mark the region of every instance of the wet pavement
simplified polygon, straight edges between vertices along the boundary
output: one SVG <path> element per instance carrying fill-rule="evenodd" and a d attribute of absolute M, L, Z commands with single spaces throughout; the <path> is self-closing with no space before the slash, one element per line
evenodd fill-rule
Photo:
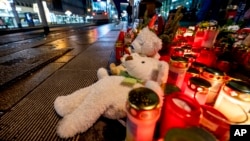
<path fill-rule="evenodd" d="M 108 67 L 109 63 L 115 62 L 114 49 L 114 45 L 120 30 L 124 25 L 122 24 L 118 25 L 112 24 L 111 29 L 102 28 L 99 32 L 99 29 L 95 30 L 91 30 L 85 34 L 85 31 L 74 31 L 71 35 L 68 31 L 66 36 L 61 35 L 60 39 L 58 34 L 55 36 L 56 40 L 46 41 L 41 39 L 40 45 L 33 47 L 27 45 L 25 49 L 13 51 L 9 54 L 17 54 L 12 57 L 4 54 L 0 57 L 1 77 L 6 79 L 15 76 L 8 74 L 8 70 L 16 69 L 21 71 L 15 72 L 15 74 L 22 73 L 29 71 L 33 67 L 41 66 L 40 68 L 29 73 L 24 77 L 17 79 L 10 85 L 1 88 L 0 93 L 0 140 L 6 141 L 13 140 L 21 141 L 32 140 L 52 141 L 57 140 L 63 140 L 58 137 L 56 133 L 56 127 L 58 122 L 61 118 L 56 114 L 53 107 L 53 102 L 57 96 L 70 94 L 76 90 L 93 84 L 97 79 L 96 72 L 99 67 Z M 124 140 L 125 134 L 125 127 L 116 120 L 112 120 L 101 117 L 87 132 L 78 135 L 67 140 L 98 141 L 120 141 Z M 50 63 L 42 64 L 49 60 Z M 86 34 L 90 38 L 85 38 Z M 37 53 L 39 55 L 32 56 Z M 2 79 L 1 84 L 4 83 Z M 48 40 L 51 38 L 45 38 Z M 49 52 L 52 54 L 47 54 Z"/>

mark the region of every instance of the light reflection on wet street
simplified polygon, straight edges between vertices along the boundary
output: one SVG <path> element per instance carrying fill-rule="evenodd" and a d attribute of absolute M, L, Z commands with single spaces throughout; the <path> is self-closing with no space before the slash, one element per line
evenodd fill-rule
<path fill-rule="evenodd" d="M 93 43 L 99 38 L 109 32 L 113 26 L 113 24 L 106 24 L 108 25 L 92 26 L 85 26 L 67 27 L 63 27 L 51 28 L 51 33 L 47 36 L 43 36 L 43 30 L 39 30 L 0 36 L 0 70 L 1 68 L 0 88 L 10 81 L 10 80 L 14 80 L 23 74 L 27 73 L 31 73 L 30 71 L 42 64 L 44 65 L 44 62 L 49 62 L 58 58 L 66 54 L 69 50 L 73 50 L 74 54 L 77 55 L 88 46 Z M 40 60 L 38 61 L 31 61 L 33 60 Z M 34 62 L 32 63 L 26 63 L 28 62 Z M 3 65 L 7 63 L 9 65 Z"/>

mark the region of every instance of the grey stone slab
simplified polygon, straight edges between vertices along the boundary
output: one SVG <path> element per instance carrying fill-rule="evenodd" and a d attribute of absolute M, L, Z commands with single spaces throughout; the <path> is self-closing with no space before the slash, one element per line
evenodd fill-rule
<path fill-rule="evenodd" d="M 78 89 L 92 84 L 97 80 L 96 71 L 90 71 L 68 70 L 59 70 L 33 91 L 23 99 L 14 107 L 12 108 L 10 112 L 3 115 L 0 120 L 0 138 L 3 140 L 15 140 L 16 138 L 19 140 L 41 140 L 52 141 L 61 139 L 56 135 L 56 126 L 60 118 L 55 112 L 53 107 L 53 103 L 56 97 L 63 95 L 69 94 Z M 77 136 L 69 140 L 77 140 Z"/>
<path fill-rule="evenodd" d="M 63 49 L 40 48 L 39 48 L 30 48 L 32 49 L 28 49 L 6 56 L 0 58 L 0 86 L 2 86 L 9 82 L 13 81 L 19 77 L 31 72 L 36 69 L 40 66 L 42 66 L 58 58 L 70 50 L 69 48 Z"/>
<path fill-rule="evenodd" d="M 106 50 L 108 51 L 92 51 L 94 52 L 89 51 L 83 52 L 77 56 L 63 67 L 62 69 L 66 69 L 83 70 L 96 70 L 101 67 L 107 68 L 110 56 L 112 51 L 110 50 Z"/>
<path fill-rule="evenodd" d="M 98 41 L 96 42 L 86 49 L 86 52 L 90 52 L 105 51 L 109 51 L 114 50 L 115 44 L 115 42 L 113 41 Z"/>
<path fill-rule="evenodd" d="M 64 65 L 64 63 L 58 61 L 57 63 L 51 63 L 45 67 L 31 74 L 25 78 L 19 80 L 15 82 L 15 84 L 1 90 L 0 99 L 0 111 L 3 112 L 9 109 L 13 106 L 23 98 L 30 92 L 34 89 L 53 73 Z"/>

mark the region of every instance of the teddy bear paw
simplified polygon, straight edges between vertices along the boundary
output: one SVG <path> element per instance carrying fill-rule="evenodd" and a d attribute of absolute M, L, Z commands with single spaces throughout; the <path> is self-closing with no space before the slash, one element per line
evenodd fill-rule
<path fill-rule="evenodd" d="M 115 64 L 113 63 L 111 63 L 109 67 L 112 75 L 118 75 L 118 71 Z"/>
<path fill-rule="evenodd" d="M 74 120 L 69 120 L 66 118 L 62 119 L 61 121 L 59 121 L 57 129 L 57 135 L 62 138 L 68 138 L 72 137 L 78 133 L 79 132 L 79 128 L 78 130 L 74 123 Z"/>
<path fill-rule="evenodd" d="M 63 117 L 68 114 L 72 112 L 74 110 L 75 106 L 72 105 L 72 102 L 69 102 L 65 96 L 60 96 L 56 98 L 54 102 L 54 108 L 57 114 L 61 116 L 62 117 Z"/>

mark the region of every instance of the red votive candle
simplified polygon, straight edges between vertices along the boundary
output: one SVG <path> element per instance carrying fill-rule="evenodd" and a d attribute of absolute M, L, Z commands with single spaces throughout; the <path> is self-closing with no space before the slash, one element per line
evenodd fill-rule
<path fill-rule="evenodd" d="M 204 29 L 198 28 L 196 32 L 194 37 L 194 41 L 192 45 L 194 47 L 198 47 L 199 49 L 202 45 L 204 38 L 205 33 Z"/>
<path fill-rule="evenodd" d="M 180 48 L 175 48 L 173 52 L 172 56 L 176 56 L 183 57 L 184 55 L 184 49 Z"/>
<path fill-rule="evenodd" d="M 216 27 L 209 27 L 208 29 L 204 30 L 204 38 L 202 43 L 202 47 L 211 48 L 212 48 L 215 42 L 217 36 L 219 32 Z"/>
<path fill-rule="evenodd" d="M 229 135 L 230 123 L 226 117 L 222 113 L 211 106 L 207 105 L 202 105 L 202 116 L 200 121 L 200 125 L 204 128 L 208 130 L 215 135 L 218 140 L 219 138 L 219 141 L 228 141 L 229 139 Z"/>
<path fill-rule="evenodd" d="M 195 100 L 186 95 L 178 93 L 174 93 L 176 94 L 171 94 L 166 96 L 164 102 L 161 114 L 160 123 L 160 138 L 163 138 L 166 134 L 171 128 L 185 128 L 191 126 L 198 126 L 201 114 L 201 108 L 199 103 Z"/>
<path fill-rule="evenodd" d="M 217 57 L 215 53 L 212 49 L 208 48 L 203 48 L 200 53 L 199 55 L 196 59 L 196 61 L 204 64 L 208 66 L 208 67 L 212 67 L 216 61 L 217 59 Z"/>

